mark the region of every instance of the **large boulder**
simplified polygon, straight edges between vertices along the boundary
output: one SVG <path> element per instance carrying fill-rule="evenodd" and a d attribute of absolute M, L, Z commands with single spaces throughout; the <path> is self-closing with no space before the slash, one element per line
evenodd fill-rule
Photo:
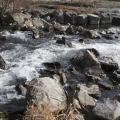
<path fill-rule="evenodd" d="M 94 97 L 89 96 L 86 90 L 82 90 L 82 89 L 77 93 L 79 94 L 76 94 L 75 98 L 77 98 L 73 100 L 73 104 L 78 108 L 81 108 L 83 106 L 90 107 L 94 107 L 96 102 L 96 99 L 92 98 Z"/>
<path fill-rule="evenodd" d="M 5 69 L 5 62 L 3 58 L 2 57 L 1 55 L 0 58 L 0 69 Z"/>
<path fill-rule="evenodd" d="M 36 80 L 32 80 L 31 82 L 27 83 L 27 91 L 26 100 L 29 101 L 28 103 L 32 101 L 35 105 L 36 104 L 39 109 L 42 110 L 42 106 L 46 105 L 50 105 L 51 107 L 50 106 L 51 111 L 62 110 L 66 108 L 66 97 L 63 89 L 59 82 L 59 81 L 56 80 L 49 77 L 42 77 L 44 78 L 40 78 Z"/>
<path fill-rule="evenodd" d="M 101 20 L 100 18 L 100 23 L 101 25 L 110 24 L 112 23 L 112 18 L 110 14 L 101 14 L 100 16 Z"/>
<path fill-rule="evenodd" d="M 100 71 L 102 71 L 101 68 L 100 64 L 98 60 L 93 53 L 88 50 L 80 50 L 77 54 L 72 60 L 72 63 L 78 67 L 81 67 L 79 68 L 85 71 L 89 69 L 93 69 L 91 68 L 96 69 L 100 69 Z"/>
<path fill-rule="evenodd" d="M 107 72 L 112 72 L 118 69 L 120 67 L 118 65 L 112 58 L 108 57 L 103 57 L 99 59 L 102 69 Z"/>
<path fill-rule="evenodd" d="M 101 100 L 99 100 L 96 104 L 96 105 L 93 110 L 94 114 L 99 117 L 103 119 L 111 120 L 115 120 L 118 119 L 119 120 L 120 118 L 120 103 L 116 100 L 110 100 L 108 97 L 107 99 Z"/>
<path fill-rule="evenodd" d="M 104 80 L 100 80 L 99 79 L 98 84 L 105 89 L 110 90 L 114 89 L 113 83 L 108 79 Z"/>
<path fill-rule="evenodd" d="M 97 59 L 100 55 L 100 53 L 94 48 L 89 48 L 85 50 L 88 50 L 93 53 L 96 57 Z"/>
<path fill-rule="evenodd" d="M 79 70 L 85 74 L 87 78 L 94 81 L 98 80 L 105 79 L 105 74 L 103 72 L 99 61 L 94 54 L 95 53 L 93 53 L 88 50 L 80 50 L 72 60 L 71 60 L 73 65 Z"/>
<path fill-rule="evenodd" d="M 65 12 L 64 15 L 64 24 L 71 23 L 69 24 L 76 25 L 76 19 L 77 15 L 75 13 L 69 12 Z"/>
<path fill-rule="evenodd" d="M 72 13 L 66 12 L 64 12 L 64 24 L 71 23 L 72 23 Z"/>
<path fill-rule="evenodd" d="M 118 25 L 119 27 L 120 23 L 120 16 L 118 15 L 114 15 L 112 18 L 112 24 L 117 26 Z"/>
<path fill-rule="evenodd" d="M 77 15 L 75 14 L 72 15 L 72 20 L 71 24 L 73 25 L 77 25 L 77 20 L 76 22 Z"/>
<path fill-rule="evenodd" d="M 0 20 L 0 24 L 3 26 L 8 26 L 14 23 L 15 22 L 12 16 L 9 12 L 6 13 L 0 16 L 1 17 Z"/>
<path fill-rule="evenodd" d="M 98 15 L 92 14 L 88 14 L 88 24 L 91 25 L 99 25 L 100 21 L 100 17 Z"/>
<path fill-rule="evenodd" d="M 86 25 L 87 23 L 87 15 L 85 14 L 81 14 L 77 16 L 76 17 L 76 25 Z"/>
<path fill-rule="evenodd" d="M 51 19 L 54 20 L 55 20 L 59 23 L 63 24 L 64 22 L 64 12 L 60 9 L 58 10 L 53 11 L 53 13 L 51 13 Z"/>
<path fill-rule="evenodd" d="M 92 98 L 94 97 L 89 96 L 87 91 L 84 89 L 85 90 L 81 89 L 78 93 L 78 97 L 77 95 L 79 103 L 84 106 L 95 106 L 96 100 L 97 99 Z"/>
<path fill-rule="evenodd" d="M 119 73 L 116 71 L 114 71 L 114 72 L 110 74 L 110 77 L 114 83 L 119 84 L 120 82 L 120 73 Z"/>
<path fill-rule="evenodd" d="M 25 19 L 30 19 L 31 17 L 31 15 L 29 14 L 19 13 L 15 13 L 12 15 L 14 20 L 15 21 L 20 25 L 24 23 Z"/>
<path fill-rule="evenodd" d="M 57 14 L 56 18 L 57 22 L 61 23 L 62 25 L 64 22 L 64 12 L 60 9 L 58 13 Z"/>
<path fill-rule="evenodd" d="M 99 86 L 94 84 L 87 86 L 81 84 L 80 87 L 81 90 L 86 90 L 88 94 L 89 95 L 95 98 L 99 98 L 101 96 L 101 92 Z"/>
<path fill-rule="evenodd" d="M 34 19 L 31 18 L 27 19 L 29 18 L 25 18 L 23 22 L 22 24 L 21 22 L 20 28 L 21 26 L 21 30 L 32 30 L 35 34 L 37 30 L 37 32 L 38 32 L 44 28 L 45 26 L 45 24 L 43 20 L 38 18 L 32 18 Z"/>
<path fill-rule="evenodd" d="M 67 29 L 66 30 L 66 34 L 69 35 L 74 35 L 76 31 L 75 32 L 75 27 L 73 25 L 69 25 Z"/>

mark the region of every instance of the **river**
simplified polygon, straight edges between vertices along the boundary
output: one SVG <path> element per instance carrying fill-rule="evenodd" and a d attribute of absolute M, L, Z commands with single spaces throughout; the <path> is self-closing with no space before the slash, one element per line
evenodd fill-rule
<path fill-rule="evenodd" d="M 66 36 L 67 40 L 71 41 L 73 46 L 74 47 L 70 48 L 64 45 L 60 45 L 56 44 L 56 40 L 53 38 L 43 38 L 35 40 L 31 38 L 30 33 L 17 31 L 13 33 L 7 32 L 7 31 L 4 33 L 7 38 L 7 41 L 3 42 L 1 46 L 0 47 L 0 55 L 2 56 L 6 63 L 6 69 L 4 70 L 0 70 L 0 111 L 8 111 L 8 112 L 25 109 L 23 108 L 25 107 L 20 105 L 24 102 L 24 96 L 20 95 L 18 95 L 15 89 L 15 85 L 16 85 L 25 81 L 30 81 L 35 78 L 39 77 L 39 73 L 40 69 L 44 69 L 45 68 L 42 63 L 47 62 L 59 61 L 61 64 L 66 65 L 70 58 L 72 58 L 78 50 L 86 48 L 94 48 L 98 50 L 100 52 L 101 56 L 105 56 L 112 57 L 119 65 L 120 67 L 120 38 L 116 38 L 115 40 L 110 40 L 102 39 L 94 41 L 91 42 L 86 44 L 85 43 L 81 43 L 77 40 L 79 40 L 78 36 Z M 119 34 L 120 31 L 117 27 L 116 29 Z M 63 37 L 60 35 L 56 36 L 59 37 Z"/>

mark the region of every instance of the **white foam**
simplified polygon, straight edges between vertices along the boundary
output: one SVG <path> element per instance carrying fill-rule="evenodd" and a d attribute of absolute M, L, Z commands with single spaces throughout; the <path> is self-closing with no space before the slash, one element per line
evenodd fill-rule
<path fill-rule="evenodd" d="M 69 48 L 63 45 L 56 45 L 54 40 L 40 45 L 38 46 L 40 47 L 34 50 L 29 50 L 25 47 L 23 45 L 17 44 L 13 50 L 7 50 L 2 52 L 1 54 L 5 60 L 7 64 L 8 67 L 10 67 L 4 74 L 1 75 L 1 80 L 0 84 L 2 85 L 1 83 L 3 80 L 4 82 L 6 78 L 10 80 L 7 81 L 12 81 L 12 79 L 14 80 L 16 75 L 17 80 L 19 78 L 25 78 L 29 81 L 39 76 L 39 75 L 38 71 L 43 68 L 42 63 L 45 62 L 50 62 L 60 60 L 60 61 L 71 58 L 79 49 L 88 48 L 94 48 L 98 50 L 101 54 L 102 55 L 104 55 L 112 57 L 120 64 L 119 60 L 120 58 L 119 51 L 120 53 L 120 43 L 115 44 L 101 43 L 84 44 L 84 45 L 77 42 L 75 41 L 77 40 L 72 41 L 73 47 L 74 48 Z M 15 67 L 12 67 L 11 66 L 15 65 Z M 17 36 L 19 33 L 16 35 Z"/>
<path fill-rule="evenodd" d="M 24 98 L 24 97 L 20 95 L 18 96 L 14 88 L 16 86 L 8 86 L 1 89 L 0 87 L 0 104 L 4 104 L 9 102 L 13 99 L 16 98 L 14 99 L 19 99 Z"/>
<path fill-rule="evenodd" d="M 76 49 L 80 49 L 81 47 L 81 49 L 90 48 L 94 48 L 98 50 L 102 56 L 105 56 L 112 57 L 118 64 L 120 67 L 120 60 L 119 62 L 120 58 L 120 53 L 119 55 L 120 51 L 120 42 L 115 43 L 111 44 L 105 43 L 100 43 L 86 44 L 83 45 L 79 44 L 73 43 L 76 48 Z"/>
<path fill-rule="evenodd" d="M 4 58 L 7 64 L 8 70 L 5 71 L 5 73 L 0 74 L 1 75 L 0 80 L 1 78 L 0 85 L 1 85 L 4 83 L 5 86 L 7 82 L 5 81 L 11 81 L 15 79 L 24 78 L 28 80 L 29 81 L 39 76 L 39 75 L 38 71 L 43 68 L 42 63 L 45 62 L 50 62 L 59 60 L 65 62 L 65 59 L 68 59 L 72 57 L 79 49 L 88 48 L 94 48 L 98 50 L 102 55 L 104 55 L 112 57 L 120 64 L 119 60 L 120 58 L 119 51 L 120 53 L 120 43 L 115 44 L 101 43 L 96 43 L 88 44 L 84 45 L 77 42 L 76 41 L 78 40 L 72 40 L 73 48 L 69 48 L 63 45 L 57 45 L 53 39 L 52 41 L 48 42 L 38 45 L 38 48 L 33 50 L 29 50 L 26 46 L 25 48 L 22 44 L 16 44 L 14 48 L 14 49 L 1 52 L 2 57 Z M 13 35 L 11 36 L 17 37 L 23 40 L 24 39 L 26 38 L 24 33 L 18 31 L 16 33 L 8 35 L 9 36 Z M 13 66 L 15 67 L 10 67 Z M 7 79 L 9 80 L 4 80 Z M 6 82 L 3 82 L 4 81 Z"/>
<path fill-rule="evenodd" d="M 19 31 L 13 32 L 15 33 L 11 33 L 7 31 L 5 33 L 6 37 L 10 38 L 8 37 L 18 38 L 22 40 L 26 40 L 26 36 L 24 32 Z"/>

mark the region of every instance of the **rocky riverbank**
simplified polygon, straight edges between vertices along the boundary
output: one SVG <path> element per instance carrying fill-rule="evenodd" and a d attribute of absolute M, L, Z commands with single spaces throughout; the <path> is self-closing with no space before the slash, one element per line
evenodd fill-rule
<path fill-rule="evenodd" d="M 23 10 L 12 15 L 9 13 L 5 13 L 5 15 L 1 15 L 0 23 L 2 28 L 0 36 L 0 84 L 1 88 L 0 93 L 1 94 L 0 101 L 0 111 L 3 113 L 17 114 L 22 112 L 22 117 L 16 116 L 19 118 L 8 118 L 11 119 L 23 119 L 28 120 L 32 119 L 49 120 L 102 120 L 104 119 L 109 120 L 120 120 L 120 72 L 119 68 L 120 64 L 119 61 L 120 57 L 118 52 L 116 53 L 117 49 L 119 52 L 119 48 L 120 28 L 119 30 L 120 21 L 119 12 L 113 11 L 109 13 L 103 11 L 92 14 L 80 14 L 63 11 L 62 9 L 49 11 L 35 10 L 27 10 L 23 9 Z M 104 49 L 101 43 L 107 43 L 103 45 L 108 45 L 108 51 L 102 52 L 98 50 L 100 46 Z M 113 48 L 109 48 L 110 44 L 114 46 Z M 107 25 L 109 28 L 101 28 Z M 51 117 L 46 118 L 49 114 Z M 91 25 L 95 29 L 91 29 Z M 98 46 L 95 48 L 91 46 Z M 4 117 L 4 114 L 0 115 Z M 111 26 L 117 26 L 115 27 L 110 27 Z"/>

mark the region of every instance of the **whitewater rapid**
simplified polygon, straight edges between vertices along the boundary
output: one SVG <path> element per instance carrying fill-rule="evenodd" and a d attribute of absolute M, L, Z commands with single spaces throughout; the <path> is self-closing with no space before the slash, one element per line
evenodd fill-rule
<path fill-rule="evenodd" d="M 77 40 L 79 40 L 78 36 L 66 36 L 67 40 L 71 41 L 73 46 L 72 48 L 66 47 L 68 46 L 60 45 L 56 44 L 56 40 L 53 39 L 55 38 L 45 38 L 36 40 L 32 39 L 30 35 L 28 33 L 24 32 L 16 31 L 15 33 L 11 33 L 7 32 L 5 34 L 7 38 L 7 43 L 6 41 L 2 47 L 1 45 L 0 51 L 0 55 L 2 56 L 6 63 L 6 69 L 4 70 L 0 70 L 0 110 L 3 109 L 1 106 L 2 105 L 12 101 L 14 99 L 18 100 L 19 99 L 20 99 L 25 96 L 19 95 L 18 96 L 15 90 L 15 85 L 21 83 L 25 81 L 30 81 L 35 78 L 39 77 L 39 73 L 40 69 L 45 69 L 45 68 L 42 63 L 47 62 L 53 62 L 58 61 L 62 64 L 64 65 L 71 58 L 75 55 L 78 50 L 85 48 L 94 48 L 98 50 L 102 56 L 108 56 L 113 58 L 119 65 L 120 67 L 120 39 L 118 38 L 117 40 L 113 41 L 112 42 L 107 40 L 107 42 L 102 40 L 103 41 L 99 40 L 96 42 L 92 42 L 88 44 L 81 43 Z M 56 36 L 59 37 L 63 37 L 61 36 Z"/>

